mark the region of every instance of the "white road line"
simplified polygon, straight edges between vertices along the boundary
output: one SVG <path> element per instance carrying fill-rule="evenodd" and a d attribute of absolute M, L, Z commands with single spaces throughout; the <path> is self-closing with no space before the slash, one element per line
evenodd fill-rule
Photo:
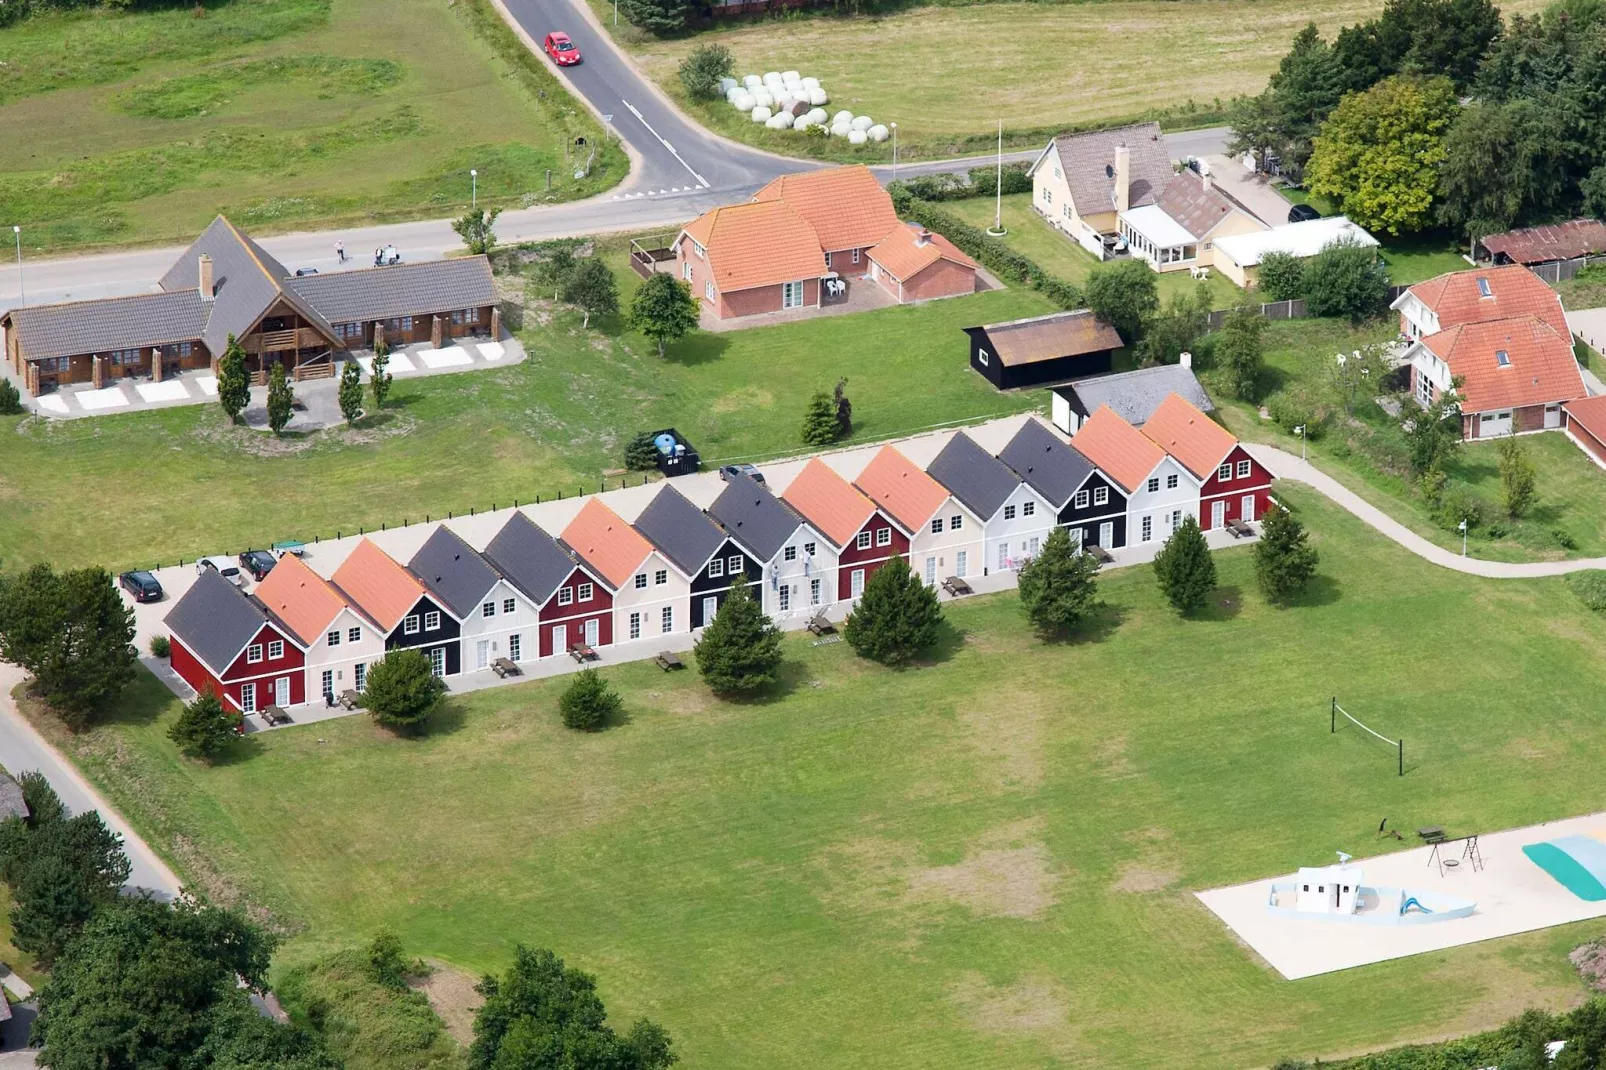
<path fill-rule="evenodd" d="M 639 110 L 628 101 L 621 101 L 624 105 L 642 124 L 674 157 L 692 176 L 701 188 L 708 188 L 710 184 L 684 160 L 675 148 L 647 122 Z"/>

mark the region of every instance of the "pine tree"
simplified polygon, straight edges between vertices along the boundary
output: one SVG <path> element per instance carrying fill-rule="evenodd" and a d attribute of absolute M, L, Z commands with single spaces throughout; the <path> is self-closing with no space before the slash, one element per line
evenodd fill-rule
<path fill-rule="evenodd" d="M 802 433 L 802 439 L 805 445 L 820 447 L 829 445 L 836 441 L 840 432 L 836 414 L 836 408 L 830 395 L 823 391 L 818 391 L 812 397 L 806 410 Z"/>
<path fill-rule="evenodd" d="M 0 378 L 0 415 L 18 415 L 25 411 L 21 401 L 19 389 L 8 380 Z"/>
<path fill-rule="evenodd" d="M 1308 544 L 1307 533 L 1300 522 L 1286 508 L 1274 507 L 1263 517 L 1261 538 L 1252 551 L 1257 582 L 1267 599 L 1276 603 L 1284 603 L 1305 588 L 1317 568 L 1318 552 Z"/>
<path fill-rule="evenodd" d="M 220 406 L 233 422 L 237 422 L 249 401 L 250 395 L 250 382 L 245 363 L 245 351 L 234 335 L 230 334 L 227 339 L 227 345 L 218 365 L 218 399 Z"/>
<path fill-rule="evenodd" d="M 367 672 L 364 704 L 377 723 L 404 731 L 418 730 L 442 704 L 446 690 L 445 682 L 433 673 L 429 660 L 417 649 L 399 649 L 388 652 L 384 658 L 372 664 Z"/>
<path fill-rule="evenodd" d="M 847 378 L 839 379 L 834 389 L 833 396 L 836 422 L 838 426 L 838 438 L 848 438 L 852 433 L 852 405 L 845 393 Z"/>
<path fill-rule="evenodd" d="M 383 407 L 391 387 L 393 376 L 387 371 L 390 345 L 381 337 L 375 341 L 371 369 L 369 385 L 376 411 Z"/>
<path fill-rule="evenodd" d="M 559 707 L 564 726 L 580 731 L 595 732 L 604 727 L 622 708 L 622 700 L 596 669 L 588 668 L 577 673 L 560 698 Z"/>
<path fill-rule="evenodd" d="M 267 396 L 267 413 L 269 426 L 275 435 L 279 434 L 292 418 L 294 407 L 294 394 L 286 375 L 283 364 L 274 364 L 269 376 Z"/>
<path fill-rule="evenodd" d="M 1018 590 L 1021 603 L 1029 619 L 1040 632 L 1047 634 L 1062 634 L 1078 627 L 1087 619 L 1096 603 L 1096 577 L 1098 562 L 1089 554 L 1078 553 L 1072 545 L 1067 528 L 1057 526 L 1047 538 L 1039 554 L 1020 569 L 1018 576 Z"/>
<path fill-rule="evenodd" d="M 215 693 L 208 689 L 184 707 L 167 734 L 185 756 L 209 761 L 226 750 L 237 737 L 244 718 L 239 713 L 226 709 Z"/>
<path fill-rule="evenodd" d="M 361 367 L 356 361 L 348 360 L 343 366 L 338 391 L 338 401 L 340 409 L 348 424 L 355 424 L 362 415 L 363 393 L 361 378 Z"/>
<path fill-rule="evenodd" d="M 1196 519 L 1189 514 L 1167 541 L 1152 564 L 1162 590 L 1178 613 L 1187 614 L 1203 607 L 1217 583 L 1215 566 L 1206 541 Z"/>
<path fill-rule="evenodd" d="M 117 697 L 135 677 L 134 615 L 121 599 L 111 576 L 98 567 L 56 573 L 49 565 L 39 564 L 20 574 L 0 577 L 0 659 L 20 666 L 35 677 L 34 689 L 75 729 L 86 726 Z"/>
<path fill-rule="evenodd" d="M 704 679 L 716 694 L 727 695 L 750 693 L 774 683 L 782 656 L 780 631 L 765 613 L 748 585 L 744 583 L 733 587 L 712 622 L 707 624 L 694 650 L 699 669 Z"/>
<path fill-rule="evenodd" d="M 895 556 L 874 572 L 868 581 L 856 606 L 845 622 L 844 637 L 859 656 L 891 665 L 906 662 L 935 643 L 942 617 L 942 611 L 935 591 L 918 579 L 901 556 Z"/>

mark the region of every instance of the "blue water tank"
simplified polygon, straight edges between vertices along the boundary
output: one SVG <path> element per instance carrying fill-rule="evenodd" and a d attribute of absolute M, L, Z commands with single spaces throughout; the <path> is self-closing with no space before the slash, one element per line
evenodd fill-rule
<path fill-rule="evenodd" d="M 661 433 L 654 438 L 654 444 L 656 449 L 661 453 L 665 455 L 672 455 L 676 442 L 674 436 L 667 433 Z"/>

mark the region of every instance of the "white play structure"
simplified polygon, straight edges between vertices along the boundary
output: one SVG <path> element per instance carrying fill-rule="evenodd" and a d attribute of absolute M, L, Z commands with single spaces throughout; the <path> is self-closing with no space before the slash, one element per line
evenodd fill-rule
<path fill-rule="evenodd" d="M 1268 894 L 1267 909 L 1272 916 L 1397 926 L 1435 923 L 1469 917 L 1476 908 L 1476 902 L 1434 891 L 1366 885 L 1363 869 L 1350 864 L 1350 856 L 1339 851 L 1339 863 L 1323 867 L 1300 867 L 1292 881 L 1272 881 Z"/>
<path fill-rule="evenodd" d="M 806 133 L 812 129 L 819 128 L 854 145 L 885 141 L 891 135 L 888 126 L 876 123 L 869 117 L 842 110 L 831 117 L 823 106 L 830 100 L 818 78 L 802 76 L 797 70 L 746 75 L 740 81 L 732 77 L 722 78 L 720 84 L 726 100 L 736 110 L 745 114 L 752 122 L 761 123 L 771 129 L 783 129 Z"/>

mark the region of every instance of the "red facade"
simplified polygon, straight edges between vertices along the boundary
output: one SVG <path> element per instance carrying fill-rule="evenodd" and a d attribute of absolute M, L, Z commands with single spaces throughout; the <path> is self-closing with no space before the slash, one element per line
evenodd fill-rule
<path fill-rule="evenodd" d="M 265 625 L 219 678 L 175 635 L 170 637 L 171 651 L 170 663 L 174 671 L 199 694 L 210 689 L 236 710 L 260 710 L 272 705 L 298 705 L 306 701 L 305 690 L 304 653 L 295 643 L 270 625 Z M 274 642 L 283 643 L 282 656 L 270 659 L 269 654 Z M 259 660 L 251 661 L 252 647 L 261 647 Z M 247 687 L 253 691 L 252 703 L 245 702 Z"/>
<path fill-rule="evenodd" d="M 838 574 L 838 601 L 851 600 L 854 574 L 863 571 L 862 582 L 866 582 L 875 571 L 894 556 L 908 557 L 910 538 L 878 509 L 855 537 L 840 551 Z M 870 535 L 868 548 L 860 548 L 861 536 L 866 533 Z"/>
<path fill-rule="evenodd" d="M 588 621 L 595 620 L 598 638 L 596 646 L 606 646 L 612 643 L 613 596 L 607 587 L 584 569 L 575 568 L 539 611 L 539 658 L 565 653 L 568 645 L 583 639 Z M 584 602 L 577 598 L 577 587 L 587 583 L 592 585 L 592 597 Z M 565 637 L 562 643 L 556 642 L 555 635 L 562 628 Z M 565 590 L 569 592 L 570 604 L 561 604 Z"/>
<path fill-rule="evenodd" d="M 1220 465 L 1201 486 L 1200 525 L 1207 530 L 1238 520 L 1253 521 L 1260 519 L 1269 505 L 1272 476 L 1239 445 L 1234 447 L 1222 464 L 1228 468 L 1230 476 L 1223 478 Z M 1223 504 L 1218 518 L 1215 505 L 1218 501 Z M 1246 475 L 1239 475 L 1245 463 L 1249 466 Z"/>

